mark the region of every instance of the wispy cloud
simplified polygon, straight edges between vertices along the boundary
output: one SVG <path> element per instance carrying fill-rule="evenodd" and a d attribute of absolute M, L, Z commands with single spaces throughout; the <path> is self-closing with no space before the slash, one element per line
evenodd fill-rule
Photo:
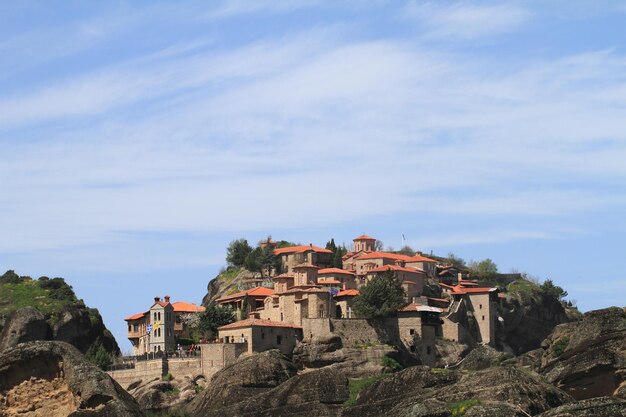
<path fill-rule="evenodd" d="M 415 1 L 411 1 L 406 5 L 405 12 L 408 17 L 418 19 L 427 29 L 427 36 L 435 38 L 458 39 L 474 39 L 486 36 L 514 31 L 530 19 L 532 15 L 530 11 L 520 5 L 512 3 L 496 4 L 475 4 L 464 2 L 460 2 L 449 5 L 439 3 Z"/>

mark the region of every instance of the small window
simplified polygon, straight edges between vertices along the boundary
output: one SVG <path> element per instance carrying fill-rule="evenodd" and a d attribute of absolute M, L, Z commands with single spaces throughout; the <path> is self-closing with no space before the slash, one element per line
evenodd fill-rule
<path fill-rule="evenodd" d="M 410 350 L 411 352 L 415 352 L 416 350 L 416 348 L 413 344 L 411 347 L 410 345 Z"/>
<path fill-rule="evenodd" d="M 483 307 L 483 306 L 481 303 L 479 306 L 479 309 L 482 309 Z"/>
<path fill-rule="evenodd" d="M 415 333 L 415 329 L 409 329 L 409 333 L 410 335 L 414 335 Z"/>
<path fill-rule="evenodd" d="M 281 345 L 282 343 L 282 339 L 281 335 L 277 335 L 277 340 L 276 338 L 277 344 L 277 345 Z"/>
<path fill-rule="evenodd" d="M 431 347 L 429 346 L 428 345 L 426 350 L 427 350 L 426 354 L 427 352 L 427 355 L 431 355 Z"/>
<path fill-rule="evenodd" d="M 262 332 L 261 335 L 261 339 L 264 339 L 265 337 L 264 332 Z"/>
<path fill-rule="evenodd" d="M 134 326 L 134 330 L 135 332 L 139 331 L 139 327 L 138 324 L 135 324 Z"/>
<path fill-rule="evenodd" d="M 128 328 L 128 332 L 131 332 L 131 326 L 129 323 Z"/>
<path fill-rule="evenodd" d="M 482 318 L 483 322 L 485 320 L 485 316 L 483 314 Z"/>

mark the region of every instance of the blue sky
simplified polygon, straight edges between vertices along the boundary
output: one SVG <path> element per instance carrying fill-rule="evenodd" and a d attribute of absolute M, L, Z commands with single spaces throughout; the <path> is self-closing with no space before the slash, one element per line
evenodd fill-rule
<path fill-rule="evenodd" d="M 253 243 L 270 234 L 275 238 L 322 245 L 331 238 L 349 244 L 352 238 L 365 232 L 398 249 L 404 232 L 408 244 L 424 252 L 445 255 L 451 252 L 468 260 L 491 257 L 503 272 L 516 270 L 551 279 L 566 288 L 582 310 L 624 304 L 626 227 L 626 3 L 607 1 L 442 2 L 400 1 L 228 1 L 216 2 L 0 2 L 0 180 L 0 268 L 29 276 L 64 276 L 89 305 L 98 307 L 123 348 L 128 350 L 122 318 L 146 308 L 153 296 L 169 294 L 173 299 L 200 303 L 208 282 L 224 264 L 225 246 L 234 238 L 245 237 Z"/>

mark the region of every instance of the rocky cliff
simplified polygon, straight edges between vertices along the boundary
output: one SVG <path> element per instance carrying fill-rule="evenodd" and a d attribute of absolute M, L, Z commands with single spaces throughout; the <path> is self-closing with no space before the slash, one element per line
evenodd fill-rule
<path fill-rule="evenodd" d="M 221 272 L 207 284 L 207 293 L 203 298 L 202 305 L 207 306 L 211 304 L 217 299 L 223 296 L 227 295 L 250 288 L 252 280 L 259 279 L 261 275 L 246 270 L 242 268 L 229 268 Z"/>
<path fill-rule="evenodd" d="M 41 416 L 52 417 L 87 417 L 112 417 L 121 416 L 139 417 L 143 414 L 134 399 L 105 373 L 94 365 L 85 360 L 84 356 L 74 347 L 64 342 L 36 341 L 21 344 L 0 353 L 0 415 L 8 417 L 37 417 Z"/>
<path fill-rule="evenodd" d="M 52 278 L 42 277 L 35 281 L 29 277 L 19 276 L 11 270 L 0 276 L 0 350 L 10 347 L 22 342 L 37 340 L 55 340 L 70 343 L 84 353 L 101 346 L 107 352 L 114 354 L 119 353 L 119 348 L 113 336 L 105 326 L 97 309 L 89 308 L 77 298 L 72 289 L 62 278 Z"/>

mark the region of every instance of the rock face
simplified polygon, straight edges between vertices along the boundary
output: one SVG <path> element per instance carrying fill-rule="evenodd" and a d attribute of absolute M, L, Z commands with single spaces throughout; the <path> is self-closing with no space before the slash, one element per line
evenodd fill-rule
<path fill-rule="evenodd" d="M 27 307 L 18 310 L 11 313 L 7 319 L 0 335 L 0 351 L 15 346 L 20 343 L 38 340 L 44 340 L 49 338 L 50 330 L 43 315 L 37 310 L 31 307 Z"/>
<path fill-rule="evenodd" d="M 615 395 L 626 398 L 626 309 L 613 307 L 585 313 L 581 321 L 558 326 L 542 345 L 543 350 L 539 372 L 546 376 L 548 380 L 578 399 Z"/>
<path fill-rule="evenodd" d="M 108 352 L 119 353 L 119 348 L 115 340 L 110 332 L 106 328 L 99 313 L 95 310 L 74 308 L 68 308 L 57 315 L 56 322 L 52 327 L 52 339 L 69 343 L 78 348 L 81 352 L 85 353 L 93 343 L 99 340 Z"/>
<path fill-rule="evenodd" d="M 452 409 L 470 404 L 465 415 L 487 416 L 537 414 L 573 400 L 567 394 L 545 383 L 539 375 L 513 366 L 498 366 L 475 372 L 466 372 L 447 370 L 434 370 L 419 366 L 413 367 L 381 379 L 363 390 L 359 395 L 355 406 L 345 409 L 343 415 L 355 417 L 394 416 L 449 416 Z M 470 410 L 479 405 L 475 411 Z"/>
<path fill-rule="evenodd" d="M 348 379 L 334 367 L 330 366 L 322 369 L 304 373 L 293 377 L 275 388 L 252 397 L 245 398 L 233 404 L 218 408 L 188 409 L 189 413 L 193 416 L 201 417 L 240 417 L 307 416 L 332 417 L 340 415 L 342 405 L 348 398 Z"/>
<path fill-rule="evenodd" d="M 382 373 L 385 369 L 382 363 L 383 357 L 398 357 L 399 353 L 394 347 L 387 345 L 366 346 L 362 348 L 355 348 L 343 347 L 341 338 L 337 336 L 333 336 L 328 338 L 315 338 L 312 342 L 298 343 L 294 349 L 293 358 L 295 364 L 303 368 L 319 368 L 333 364 L 344 373 L 347 377 L 364 377 Z"/>
<path fill-rule="evenodd" d="M 189 412 L 193 415 L 198 415 L 207 410 L 224 408 L 231 404 L 246 400 L 251 397 L 268 391 L 278 386 L 295 375 L 297 371 L 295 365 L 277 350 L 272 350 L 242 358 L 232 365 L 219 371 L 214 375 L 206 389 L 197 397 L 193 400 L 189 407 Z"/>
<path fill-rule="evenodd" d="M 132 397 L 105 373 L 91 363 L 87 362 L 77 349 L 67 343 L 47 341 L 37 341 L 22 344 L 4 351 L 0 355 L 0 415 L 8 417 L 64 417 L 68 416 L 77 417 L 85 416 L 102 417 L 127 416 L 138 417 L 143 415 L 139 407 Z"/>
<path fill-rule="evenodd" d="M 214 303 L 215 300 L 225 295 L 243 290 L 246 285 L 245 282 L 255 278 L 259 278 L 259 274 L 248 271 L 244 269 L 234 271 L 235 275 L 230 271 L 223 272 L 209 282 L 207 286 L 207 293 L 203 298 L 202 305 L 207 306 Z"/>
<path fill-rule="evenodd" d="M 543 340 L 548 336 L 557 325 L 570 322 L 579 318 L 574 310 L 566 309 L 556 298 L 538 294 L 519 294 L 518 298 L 508 297 L 499 308 L 499 313 L 502 320 L 496 331 L 497 346 L 499 350 L 508 351 L 518 355 L 538 348 Z"/>
<path fill-rule="evenodd" d="M 196 396 L 198 391 L 204 386 L 204 378 L 193 379 L 187 375 L 181 379 L 174 379 L 170 381 L 164 381 L 159 379 L 148 382 L 144 384 L 131 384 L 128 391 L 137 402 L 142 409 L 148 411 L 158 411 L 176 408 L 184 405 L 192 400 Z"/>
<path fill-rule="evenodd" d="M 598 398 L 583 400 L 561 406 L 540 414 L 540 417 L 626 417 L 626 400 L 612 397 L 600 397 Z"/>

